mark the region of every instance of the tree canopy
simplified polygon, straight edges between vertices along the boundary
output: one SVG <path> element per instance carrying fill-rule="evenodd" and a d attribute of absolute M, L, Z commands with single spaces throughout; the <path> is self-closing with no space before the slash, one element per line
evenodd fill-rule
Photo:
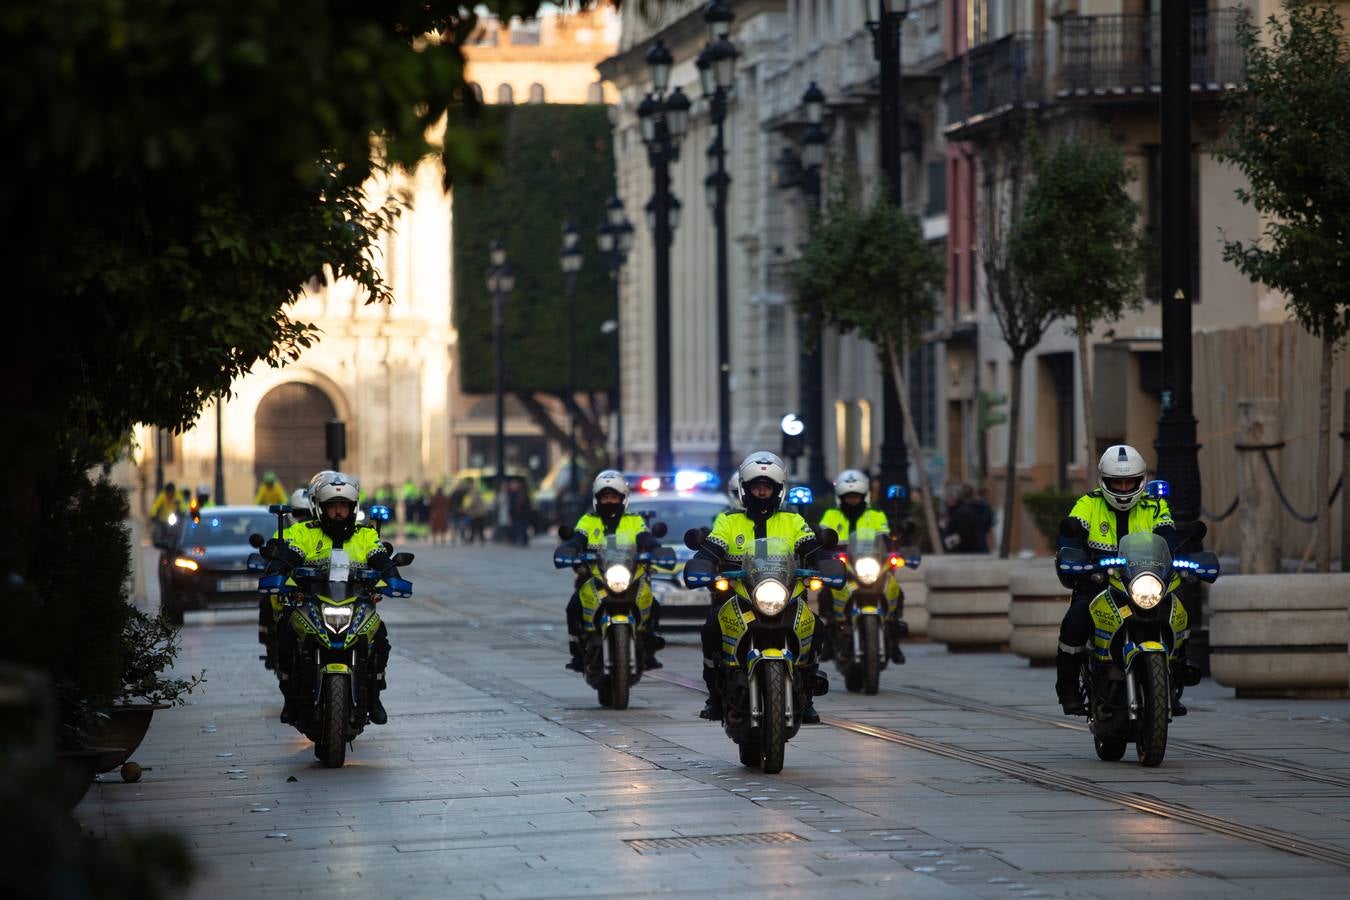
<path fill-rule="evenodd" d="M 614 317 L 615 289 L 604 257 L 596 248 L 596 229 L 604 219 L 606 201 L 614 192 L 614 165 L 607 107 L 593 105 L 532 104 L 488 109 L 502 137 L 498 174 L 480 183 L 457 187 L 454 199 L 455 322 L 459 337 L 461 389 L 468 393 L 491 393 L 494 389 L 492 302 L 485 280 L 491 240 L 502 239 L 517 280 L 507 302 L 504 323 L 508 391 L 564 393 L 567 386 L 567 297 L 559 257 L 563 224 L 571 220 L 580 231 L 584 262 L 576 286 L 578 391 L 602 391 L 611 388 L 613 335 L 601 334 L 601 323 Z"/>

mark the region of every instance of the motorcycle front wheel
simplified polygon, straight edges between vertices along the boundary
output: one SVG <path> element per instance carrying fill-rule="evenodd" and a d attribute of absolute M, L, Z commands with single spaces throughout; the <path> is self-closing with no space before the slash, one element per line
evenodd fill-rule
<path fill-rule="evenodd" d="M 1157 767 L 1165 756 L 1171 702 L 1169 694 L 1167 661 L 1163 653 L 1147 653 L 1136 673 L 1140 677 L 1143 708 L 1137 723 L 1136 749 L 1139 763 L 1146 767 Z"/>
<path fill-rule="evenodd" d="M 624 710 L 628 708 L 631 671 L 631 650 L 632 646 L 631 627 L 626 624 L 617 624 L 610 627 L 606 638 L 610 643 L 611 657 L 611 669 L 608 681 L 610 706 L 617 710 Z"/>
<path fill-rule="evenodd" d="M 881 649 L 879 616 L 871 615 L 863 615 L 859 617 L 858 625 L 860 637 L 860 657 L 859 664 L 862 671 L 862 690 L 865 695 L 877 695 L 879 688 L 880 656 Z"/>
<path fill-rule="evenodd" d="M 324 677 L 320 706 L 320 714 L 322 718 L 317 755 L 321 763 L 328 768 L 342 767 L 345 762 L 346 741 L 345 737 L 350 705 L 350 694 L 346 678 L 336 674 L 329 674 Z"/>
<path fill-rule="evenodd" d="M 783 665 L 773 664 L 766 667 L 763 682 L 763 711 L 760 730 L 761 742 L 762 769 L 767 774 L 778 774 L 783 768 L 787 737 L 786 706 L 787 693 L 791 690 L 791 682 Z"/>

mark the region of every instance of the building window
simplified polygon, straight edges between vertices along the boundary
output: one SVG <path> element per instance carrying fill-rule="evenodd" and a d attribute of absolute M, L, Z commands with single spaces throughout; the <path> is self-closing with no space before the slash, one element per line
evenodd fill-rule
<path fill-rule="evenodd" d="M 469 82 L 469 88 L 472 94 L 479 104 L 484 103 L 484 94 L 481 84 L 474 82 Z"/>
<path fill-rule="evenodd" d="M 545 90 L 543 85 L 538 83 L 534 83 L 529 86 L 528 102 L 532 104 L 540 104 L 545 102 Z"/>
<path fill-rule="evenodd" d="M 604 88 L 602 82 L 594 82 L 588 86 L 587 97 L 587 103 L 596 105 L 604 103 Z"/>
<path fill-rule="evenodd" d="M 910 411 L 914 419 L 914 424 L 921 447 L 929 448 L 937 446 L 937 436 L 935 351 L 932 343 L 926 343 L 909 355 L 907 362 Z"/>
<path fill-rule="evenodd" d="M 1155 252 L 1155 258 L 1146 275 L 1146 296 L 1150 302 L 1158 302 L 1161 298 L 1162 203 L 1161 166 L 1160 145 L 1145 145 L 1143 149 L 1146 161 L 1146 180 L 1145 227 L 1146 235 Z M 1190 263 L 1189 293 L 1193 303 L 1200 302 L 1200 262 L 1199 155 L 1193 151 L 1191 157 L 1191 179 L 1190 190 L 1191 218 L 1189 231 Z"/>
<path fill-rule="evenodd" d="M 541 42 L 541 28 L 539 19 L 528 19 L 519 21 L 512 25 L 509 30 L 511 46 L 539 46 Z"/>
<path fill-rule="evenodd" d="M 497 90 L 497 104 L 509 105 L 514 102 L 512 87 L 508 84 L 500 84 Z"/>
<path fill-rule="evenodd" d="M 946 179 L 947 160 L 938 160 L 927 163 L 927 205 L 925 211 L 926 216 L 936 216 L 945 214 L 947 210 Z"/>

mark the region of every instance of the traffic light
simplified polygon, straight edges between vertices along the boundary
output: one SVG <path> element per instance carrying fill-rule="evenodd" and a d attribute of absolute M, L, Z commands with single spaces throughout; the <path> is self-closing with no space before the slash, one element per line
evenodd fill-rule
<path fill-rule="evenodd" d="M 331 467 L 335 470 L 339 469 L 341 462 L 346 456 L 346 444 L 345 423 L 339 420 L 329 420 L 325 425 L 325 435 L 326 455 L 331 463 Z"/>
<path fill-rule="evenodd" d="M 979 426 L 982 431 L 996 425 L 1007 423 L 1007 413 L 996 408 L 1006 405 L 1008 398 L 1006 394 L 981 391 L 978 396 L 978 406 Z"/>

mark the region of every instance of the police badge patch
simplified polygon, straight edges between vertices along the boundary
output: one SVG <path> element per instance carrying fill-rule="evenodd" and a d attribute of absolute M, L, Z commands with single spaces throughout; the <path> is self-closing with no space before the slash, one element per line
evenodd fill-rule
<path fill-rule="evenodd" d="M 735 542 L 738 547 L 744 546 L 745 540 L 745 536 L 742 534 L 736 536 Z"/>
<path fill-rule="evenodd" d="M 1100 533 L 1104 536 L 1108 534 L 1109 530 L 1109 525 L 1106 521 L 1099 522 L 1099 529 Z"/>

